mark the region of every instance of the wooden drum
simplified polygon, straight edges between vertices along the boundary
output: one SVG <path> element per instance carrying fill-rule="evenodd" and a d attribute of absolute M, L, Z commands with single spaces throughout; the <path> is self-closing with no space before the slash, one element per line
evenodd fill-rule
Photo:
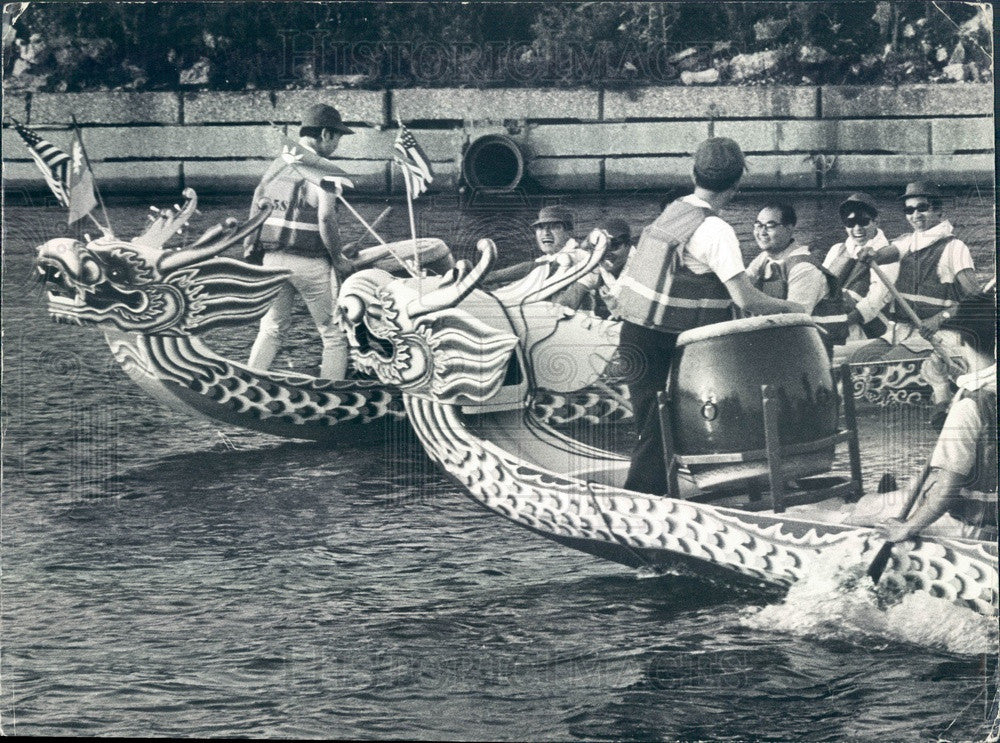
<path fill-rule="evenodd" d="M 679 336 L 668 380 L 668 407 L 663 420 L 669 421 L 674 451 L 702 490 L 718 489 L 768 474 L 761 386 L 770 385 L 779 401 L 778 427 L 782 449 L 794 444 L 793 452 L 783 457 L 785 480 L 830 471 L 834 454 L 834 444 L 822 442 L 837 433 L 838 397 L 827 354 L 818 329 L 810 317 L 798 313 L 750 318 L 714 324 L 684 332 Z"/>

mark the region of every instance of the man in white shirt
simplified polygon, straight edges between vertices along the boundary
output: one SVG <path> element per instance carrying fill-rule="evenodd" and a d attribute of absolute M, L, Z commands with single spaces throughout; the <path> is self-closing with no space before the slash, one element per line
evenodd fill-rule
<path fill-rule="evenodd" d="M 536 220 L 532 225 L 535 231 L 536 244 L 543 256 L 532 261 L 527 261 L 494 271 L 489 274 L 486 285 L 491 286 L 510 283 L 524 277 L 541 263 L 554 260 L 557 255 L 564 253 L 578 254 L 573 257 L 579 258 L 586 251 L 572 235 L 574 220 L 572 212 L 563 206 L 554 205 L 543 207 L 540 211 Z M 575 309 L 594 310 L 599 273 L 595 270 L 550 298 L 549 301 Z"/>
<path fill-rule="evenodd" d="M 997 373 L 995 356 L 996 334 L 996 294 L 977 294 L 961 302 L 954 316 L 943 320 L 937 335 L 967 361 L 970 371 L 956 380 L 959 390 L 948 411 L 944 426 L 931 457 L 926 478 L 910 485 L 921 490 L 915 506 L 904 520 L 888 519 L 881 528 L 890 542 L 903 541 L 921 533 L 996 540 L 997 494 Z"/>
<path fill-rule="evenodd" d="M 309 180 L 304 173 L 279 154 L 268 168 L 254 194 L 252 216 L 263 198 L 274 208 L 259 234 L 258 245 L 263 251 L 263 266 L 288 270 L 290 276 L 263 317 L 247 363 L 251 369 L 268 370 L 291 328 L 294 299 L 297 293 L 302 297 L 321 337 L 323 347 L 319 377 L 326 379 L 344 379 L 348 363 L 347 338 L 336 322 L 334 312 L 340 277 L 351 270 L 352 264 L 342 248 L 336 209 L 336 193 Z M 344 125 L 339 110 L 326 104 L 315 104 L 306 109 L 302 116 L 298 146 L 323 158 L 329 158 L 337 148 L 341 137 L 352 133 L 351 129 Z"/>
<path fill-rule="evenodd" d="M 828 280 L 815 263 L 807 260 L 788 260 L 794 258 L 806 258 L 810 256 L 810 248 L 795 241 L 794 230 L 797 223 L 797 216 L 793 207 L 784 201 L 766 205 L 760 212 L 753 226 L 754 237 L 762 252 L 753 259 L 747 268 L 747 272 L 756 286 L 769 295 L 800 303 L 810 315 L 818 303 L 829 293 Z"/>
<path fill-rule="evenodd" d="M 750 285 L 735 232 L 716 212 L 734 198 L 746 166 L 744 156 L 736 141 L 726 138 L 710 138 L 697 146 L 693 166 L 694 193 L 670 203 L 660 216 L 644 229 L 615 286 L 614 311 L 623 321 L 618 352 L 624 366 L 637 370 L 627 381 L 639 438 L 625 485 L 627 489 L 657 494 L 667 492 L 666 473 L 656 394 L 664 389 L 678 334 L 688 329 L 733 318 L 733 304 L 756 315 L 803 311 L 803 305 L 769 297 Z"/>
<path fill-rule="evenodd" d="M 802 306 L 826 332 L 824 339 L 831 354 L 833 345 L 845 343 L 848 333 L 846 312 L 841 295 L 839 282 L 820 262 L 807 246 L 799 244 L 795 239 L 794 232 L 797 216 L 793 207 L 786 202 L 774 202 L 766 205 L 760 212 L 754 225 L 754 237 L 762 251 L 748 266 L 747 273 L 754 286 L 769 296 L 794 302 Z"/>
<path fill-rule="evenodd" d="M 980 288 L 968 246 L 954 235 L 952 224 L 943 217 L 942 196 L 938 188 L 929 182 L 918 181 L 907 184 L 903 197 L 904 212 L 913 232 L 897 237 L 890 246 L 877 250 L 875 259 L 881 266 L 884 273 L 922 321 L 924 333 L 933 333 L 953 310 L 960 299 L 978 293 Z M 873 297 L 872 307 L 886 308 L 885 313 L 892 322 L 886 341 L 893 345 L 906 341 L 922 330 L 914 326 L 907 313 L 892 300 L 888 289 L 881 287 L 881 294 Z M 941 419 L 950 394 L 949 381 L 942 363 L 932 355 L 924 363 L 922 373 L 932 388 L 932 398 L 938 407 L 937 421 Z"/>

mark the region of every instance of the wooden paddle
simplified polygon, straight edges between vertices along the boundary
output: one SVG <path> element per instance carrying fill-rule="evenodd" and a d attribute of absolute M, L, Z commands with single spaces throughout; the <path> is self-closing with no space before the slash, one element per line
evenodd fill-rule
<path fill-rule="evenodd" d="M 892 281 L 888 279 L 877 263 L 871 261 L 870 266 L 892 296 L 915 326 L 926 330 L 926 326 L 915 312 L 910 304 L 905 300 Z M 940 343 L 932 334 L 929 333 L 925 336 L 931 345 L 933 350 L 943 362 L 948 370 L 955 375 L 962 374 L 963 370 L 958 368 Z"/>
<path fill-rule="evenodd" d="M 922 491 L 930 470 L 929 460 L 925 465 L 918 478 L 912 486 L 897 520 L 905 521 Z M 867 571 L 873 582 L 877 585 L 886 568 L 895 542 L 887 541 L 883 545 L 871 563 Z"/>

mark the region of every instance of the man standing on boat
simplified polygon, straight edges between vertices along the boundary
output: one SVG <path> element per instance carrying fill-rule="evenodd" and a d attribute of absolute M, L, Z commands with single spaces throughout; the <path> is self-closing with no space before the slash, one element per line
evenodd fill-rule
<path fill-rule="evenodd" d="M 342 253 L 336 207 L 339 184 L 317 179 L 322 186 L 307 178 L 304 169 L 289 161 L 288 153 L 283 153 L 272 162 L 254 194 L 254 209 L 261 198 L 273 204 L 274 210 L 264 224 L 259 237 L 265 267 L 285 269 L 291 274 L 260 323 L 260 327 L 247 363 L 252 369 L 265 370 L 269 368 L 291 326 L 293 301 L 296 293 L 301 295 L 320 334 L 323 346 L 320 377 L 326 379 L 343 379 L 346 374 L 348 354 L 346 337 L 336 323 L 334 311 L 339 285 L 338 271 L 345 273 L 351 271 L 351 263 Z M 343 124 L 339 110 L 326 104 L 315 104 L 303 113 L 297 146 L 323 158 L 328 158 L 335 151 L 342 136 L 353 132 Z"/>
<path fill-rule="evenodd" d="M 689 329 L 733 318 L 733 305 L 757 315 L 804 311 L 801 304 L 769 297 L 753 287 L 746 273 L 738 240 L 732 227 L 716 213 L 734 198 L 745 169 L 745 158 L 737 142 L 727 138 L 710 138 L 697 146 L 693 166 L 694 193 L 669 203 L 660 216 L 643 230 L 638 244 L 628 259 L 615 288 L 615 312 L 623 321 L 618 350 L 623 364 L 631 369 L 628 384 L 639 441 L 633 454 L 625 488 L 659 495 L 667 491 L 666 473 L 656 394 L 664 389 L 678 334 Z"/>
<path fill-rule="evenodd" d="M 954 315 L 943 320 L 937 334 L 940 340 L 966 360 L 970 371 L 956 380 L 959 390 L 949 408 L 944 425 L 928 465 L 919 482 L 911 483 L 911 492 L 919 492 L 918 500 L 907 519 L 891 519 L 881 528 L 889 542 L 901 542 L 923 533 L 978 539 L 996 539 L 997 513 L 997 371 L 995 355 L 996 341 L 996 294 L 978 294 L 962 301 Z"/>
<path fill-rule="evenodd" d="M 752 260 L 746 271 L 754 286 L 769 296 L 798 303 L 806 310 L 827 333 L 826 340 L 828 345 L 843 343 L 847 337 L 847 319 L 841 296 L 839 281 L 826 269 L 808 247 L 797 242 L 793 233 L 798 220 L 794 208 L 786 202 L 775 202 L 766 205 L 760 212 L 753 226 L 753 235 L 762 252 Z"/>
<path fill-rule="evenodd" d="M 884 292 L 880 280 L 861 259 L 863 255 L 890 245 L 878 222 L 879 213 L 872 196 L 859 192 L 851 195 L 840 204 L 838 211 L 847 236 L 845 240 L 831 247 L 821 264 L 838 279 L 850 310 L 847 316 L 849 328 L 848 340 L 859 340 L 879 338 L 888 329 L 880 312 L 882 305 L 875 306 Z"/>

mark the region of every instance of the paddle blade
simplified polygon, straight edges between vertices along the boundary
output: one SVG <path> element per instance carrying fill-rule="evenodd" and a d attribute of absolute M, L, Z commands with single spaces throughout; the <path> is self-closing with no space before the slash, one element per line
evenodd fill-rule
<path fill-rule="evenodd" d="M 867 573 L 871 578 L 873 582 L 877 585 L 886 568 L 892 552 L 893 542 L 885 542 L 868 568 Z"/>
<path fill-rule="evenodd" d="M 877 494 L 884 494 L 898 490 L 898 486 L 897 481 L 893 473 L 889 472 L 885 472 L 881 477 L 877 487 Z"/>

